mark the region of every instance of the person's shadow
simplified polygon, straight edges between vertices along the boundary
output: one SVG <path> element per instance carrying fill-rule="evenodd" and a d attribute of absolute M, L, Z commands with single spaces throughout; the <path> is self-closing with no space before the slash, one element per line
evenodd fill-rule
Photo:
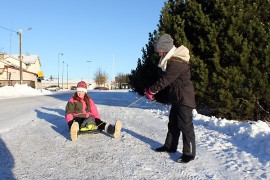
<path fill-rule="evenodd" d="M 14 167 L 14 159 L 12 155 L 2 139 L 0 137 L 0 179 L 15 179 L 13 174 L 12 170 Z"/>
<path fill-rule="evenodd" d="M 155 149 L 164 145 L 150 138 L 146 137 L 131 130 L 130 129 L 122 128 L 122 132 L 128 133 L 129 134 L 135 138 L 136 138 L 147 144 L 149 144 L 151 149 L 152 150 L 156 153 L 158 153 L 160 152 L 156 152 Z M 181 153 L 177 151 L 178 152 L 172 153 L 168 153 L 170 157 L 173 161 L 178 161 L 176 160 L 180 157 Z"/>
<path fill-rule="evenodd" d="M 43 112 L 37 109 L 35 110 L 39 119 L 42 119 L 52 124 L 52 129 L 54 130 L 65 138 L 70 140 L 70 136 L 68 126 L 66 123 L 64 116 L 65 116 L 65 111 L 62 109 L 57 109 L 44 107 L 40 107 L 43 109 L 49 111 L 54 112 L 54 114 L 50 114 L 50 113 Z M 56 115 L 57 114 L 59 115 Z"/>

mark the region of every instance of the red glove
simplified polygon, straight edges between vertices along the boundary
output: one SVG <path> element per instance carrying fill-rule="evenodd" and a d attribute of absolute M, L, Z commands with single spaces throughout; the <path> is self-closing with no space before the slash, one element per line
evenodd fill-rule
<path fill-rule="evenodd" d="M 144 89 L 146 97 L 151 100 L 154 100 L 154 95 L 156 94 L 152 92 L 147 88 Z"/>

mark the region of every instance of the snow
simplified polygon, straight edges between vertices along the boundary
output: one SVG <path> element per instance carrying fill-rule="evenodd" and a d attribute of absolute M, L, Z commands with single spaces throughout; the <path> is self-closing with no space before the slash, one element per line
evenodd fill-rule
<path fill-rule="evenodd" d="M 13 88 L 13 86 L 5 86 L 0 88 L 0 99 L 13 98 L 25 96 L 31 96 L 42 95 L 51 94 L 51 92 L 44 89 L 40 91 L 32 88 L 28 86 L 26 85 L 28 84 L 19 85 L 21 84 L 15 84 Z"/>
<path fill-rule="evenodd" d="M 242 122 L 215 117 L 210 117 L 199 114 L 194 109 L 193 114 L 196 135 L 197 153 L 196 159 L 187 164 L 182 164 L 175 162 L 181 156 L 182 140 L 180 139 L 177 153 L 158 153 L 153 150 L 164 143 L 167 131 L 168 116 L 170 107 L 147 99 L 127 90 L 91 91 L 87 93 L 95 100 L 102 120 L 113 124 L 118 118 L 124 122 L 120 139 L 115 139 L 105 133 L 95 134 L 84 134 L 79 136 L 78 141 L 74 142 L 70 140 L 68 129 L 64 119 L 65 106 L 74 91 L 67 91 L 51 92 L 44 90 L 36 90 L 24 85 L 17 85 L 13 87 L 0 87 L 0 94 L 0 175 L 1 179 L 219 179 L 270 179 L 270 129 L 267 123 L 261 121 L 253 122 Z"/>

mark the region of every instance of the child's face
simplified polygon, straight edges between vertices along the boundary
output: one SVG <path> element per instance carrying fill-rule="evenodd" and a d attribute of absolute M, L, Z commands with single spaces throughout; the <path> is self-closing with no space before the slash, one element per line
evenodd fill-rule
<path fill-rule="evenodd" d="M 81 91 L 77 91 L 77 94 L 79 98 L 84 98 L 85 92 Z"/>

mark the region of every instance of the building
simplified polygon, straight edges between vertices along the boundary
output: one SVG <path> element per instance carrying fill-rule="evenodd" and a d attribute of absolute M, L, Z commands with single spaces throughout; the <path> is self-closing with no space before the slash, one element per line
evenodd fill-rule
<path fill-rule="evenodd" d="M 9 55 L 2 53 L 0 53 L 0 87 L 3 86 L 8 85 L 13 86 L 17 83 L 20 84 L 20 62 L 19 55 Z M 27 55 L 22 55 L 22 83 L 32 87 L 33 88 L 37 88 L 41 87 L 41 83 L 39 80 L 38 76 L 40 73 L 40 69 L 41 65 L 39 56 L 37 55 L 33 55 L 25 54 Z"/>

